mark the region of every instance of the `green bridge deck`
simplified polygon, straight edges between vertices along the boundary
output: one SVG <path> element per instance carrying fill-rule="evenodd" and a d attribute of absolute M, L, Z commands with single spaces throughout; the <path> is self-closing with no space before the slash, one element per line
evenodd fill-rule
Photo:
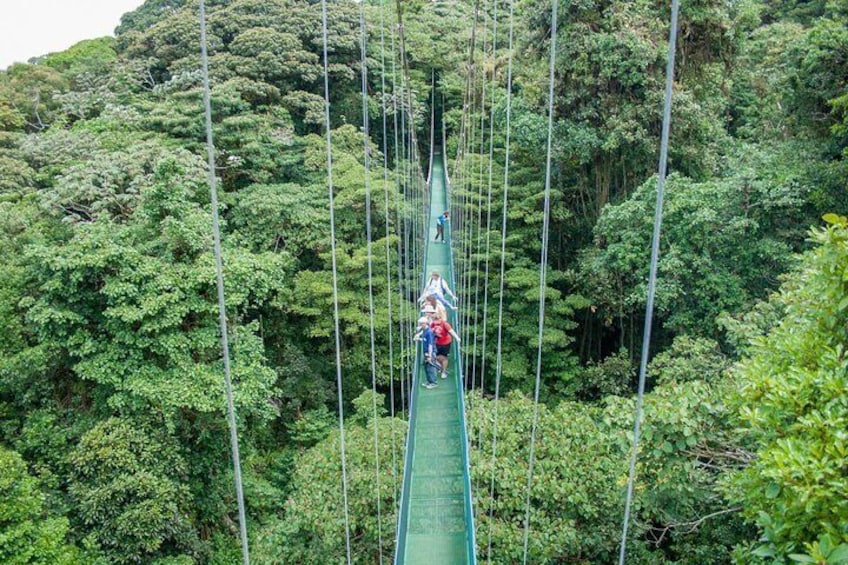
<path fill-rule="evenodd" d="M 458 347 L 454 344 L 451 352 L 448 379 L 439 379 L 439 388 L 427 389 L 420 385 L 425 379 L 420 362 L 416 365 L 416 377 L 410 412 L 410 423 L 399 519 L 395 563 L 409 565 L 421 564 L 440 565 L 475 563 L 474 534 L 468 471 L 468 452 Z M 449 282 L 453 283 L 450 237 L 450 227 L 446 229 L 446 243 L 434 243 L 436 219 L 447 207 L 446 175 L 441 154 L 437 150 L 433 160 L 431 178 L 429 225 L 425 270 L 428 278 L 431 271 L 437 271 Z M 450 315 L 452 325 L 456 316 Z"/>

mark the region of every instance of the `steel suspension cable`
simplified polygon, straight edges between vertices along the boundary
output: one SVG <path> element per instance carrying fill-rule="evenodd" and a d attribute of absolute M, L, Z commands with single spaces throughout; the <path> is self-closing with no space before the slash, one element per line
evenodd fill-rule
<path fill-rule="evenodd" d="M 321 0 L 322 10 L 323 65 L 324 75 L 324 113 L 326 133 L 327 176 L 328 184 L 331 250 L 335 352 L 340 440 L 340 447 L 346 550 L 347 564 L 351 565 L 351 544 L 349 510 L 347 487 L 346 455 L 341 358 L 339 310 L 338 295 L 338 276 L 334 208 L 334 196 L 332 154 L 332 140 L 330 116 L 330 99 L 329 94 L 327 0 Z"/>
<path fill-rule="evenodd" d="M 405 221 L 406 225 L 404 251 L 405 279 L 408 298 L 410 281 L 416 280 L 410 273 L 414 273 L 417 256 L 416 201 L 412 170 L 414 125 L 412 122 L 411 97 L 409 96 L 408 77 L 406 65 L 401 1 L 397 0 L 396 6 L 399 58 L 401 81 L 401 125 L 404 197 L 407 211 L 412 210 L 412 217 L 408 219 L 405 213 Z M 407 351 L 414 352 L 414 345 L 412 340 L 414 333 L 412 325 L 414 314 L 405 319 L 407 340 Z M 412 384 L 413 378 L 412 369 L 414 364 L 410 361 L 405 372 L 408 403 L 412 403 Z M 408 313 L 413 314 L 414 310 Z"/>
<path fill-rule="evenodd" d="M 473 218 L 473 205 L 472 192 L 476 182 L 475 174 L 476 170 L 475 152 L 478 130 L 475 109 L 481 99 L 477 97 L 476 87 L 478 86 L 475 80 L 469 141 L 469 146 L 467 155 L 469 171 L 465 188 L 463 192 L 463 243 L 459 261 L 461 295 L 466 299 L 462 312 L 462 322 L 460 334 L 464 342 L 469 345 L 462 348 L 463 374 L 467 382 L 472 375 L 470 368 L 469 357 L 472 348 L 469 337 L 472 331 L 471 320 L 473 313 L 473 302 L 471 298 L 471 274 L 470 261 L 474 227 Z M 486 34 L 485 21 L 485 7 L 483 7 L 481 41 L 483 51 L 485 51 Z M 481 68 L 484 63 L 481 59 Z"/>
<path fill-rule="evenodd" d="M 463 148 L 461 193 L 460 200 L 460 236 L 458 261 L 457 261 L 459 293 L 467 302 L 468 292 L 468 285 L 467 252 L 470 241 L 470 232 L 472 228 L 470 220 L 470 188 L 472 184 L 473 162 L 471 158 L 477 131 L 474 116 L 477 101 L 475 96 L 476 82 L 472 76 L 469 97 L 469 115 L 467 120 L 465 144 Z M 460 321 L 460 336 L 467 341 L 467 324 L 470 314 L 469 307 L 464 304 L 457 317 Z M 467 380 L 468 375 L 467 366 L 467 354 L 460 359 L 463 366 L 463 378 Z M 475 49 L 469 73 L 474 73 L 476 62 L 476 44 Z M 476 27 L 479 20 L 479 15 L 476 12 L 474 22 Z"/>
<path fill-rule="evenodd" d="M 388 331 L 389 365 L 389 386 L 392 448 L 392 468 L 393 496 L 396 508 L 399 503 L 397 473 L 397 451 L 395 421 L 396 412 L 395 403 L 394 376 L 394 349 L 393 328 L 394 324 L 392 303 L 393 299 L 391 272 L 390 234 L 389 195 L 388 138 L 385 71 L 384 10 L 385 0 L 380 1 L 380 39 L 381 61 L 381 106 L 382 128 L 383 173 L 384 201 L 385 241 L 386 271 L 386 284 Z"/>
<path fill-rule="evenodd" d="M 652 237 L 651 257 L 645 318 L 638 384 L 637 398 L 634 419 L 634 428 L 625 506 L 619 557 L 619 565 L 624 565 L 626 552 L 626 544 L 635 479 L 642 414 L 647 365 L 650 345 L 657 275 L 665 179 L 667 172 L 667 162 L 671 116 L 672 95 L 679 5 L 679 0 L 673 0 L 669 35 L 660 155 L 654 223 Z"/>
<path fill-rule="evenodd" d="M 400 124 L 401 128 L 400 133 L 402 145 L 401 146 L 401 163 L 402 171 L 401 178 L 404 201 L 404 221 L 406 229 L 404 233 L 404 253 L 403 257 L 405 270 L 404 282 L 408 285 L 409 283 L 411 244 L 413 221 L 407 216 L 411 199 L 410 194 L 409 155 L 408 132 L 405 107 L 406 103 L 403 73 L 401 72 L 401 79 Z M 411 347 L 411 342 L 409 339 L 412 333 L 408 325 L 408 320 L 403 320 L 406 325 L 408 339 L 407 348 Z M 411 400 L 411 392 L 409 396 Z"/>
<path fill-rule="evenodd" d="M 482 29 L 480 45 L 480 70 L 475 73 L 473 84 L 473 99 L 478 100 L 480 118 L 479 129 L 474 125 L 469 146 L 469 156 L 475 155 L 476 161 L 469 161 L 469 182 L 466 189 L 466 215 L 467 227 L 464 232 L 465 236 L 462 268 L 464 283 L 463 294 L 466 298 L 467 307 L 463 310 L 465 314 L 465 322 L 463 326 L 465 337 L 468 341 L 473 341 L 472 335 L 476 337 L 476 320 L 477 298 L 476 285 L 471 283 L 476 273 L 474 267 L 474 248 L 475 228 L 479 237 L 479 219 L 475 222 L 474 215 L 475 208 L 479 213 L 479 195 L 482 172 L 482 164 L 481 155 L 484 142 L 486 93 L 485 83 L 486 79 L 485 62 L 489 30 L 487 9 L 482 5 Z M 476 385 L 472 354 L 475 350 L 473 343 L 472 346 L 464 348 L 464 374 L 470 374 L 472 379 L 470 387 L 472 391 Z M 475 297 L 473 307 L 470 298 L 473 286 Z M 479 97 L 477 93 L 477 80 L 479 80 Z M 479 140 L 476 138 L 479 131 Z M 477 150 L 478 144 L 481 150 Z"/>
<path fill-rule="evenodd" d="M 546 281 L 550 212 L 551 172 L 551 163 L 553 128 L 555 62 L 556 54 L 558 6 L 559 2 L 555 0 L 552 4 L 551 43 L 550 50 L 548 103 L 548 114 L 543 223 L 541 261 L 540 265 L 538 342 L 534 396 L 534 408 L 531 432 L 524 528 L 523 565 L 527 563 L 528 553 L 530 518 L 530 503 L 532 488 L 535 457 L 535 447 L 539 413 L 538 405 L 541 380 L 541 371 L 546 291 Z"/>
<path fill-rule="evenodd" d="M 464 147 L 463 147 L 461 195 L 460 200 L 461 211 L 460 222 L 460 246 L 458 258 L 459 282 L 460 294 L 467 299 L 467 292 L 466 283 L 467 271 L 466 258 L 470 227 L 469 196 L 473 170 L 472 151 L 476 136 L 476 127 L 474 117 L 476 106 L 475 88 L 476 84 L 472 77 L 468 122 Z M 463 307 L 460 313 L 462 321 L 461 333 L 463 338 L 467 338 L 466 329 L 469 312 L 467 307 Z M 463 374 L 467 377 L 468 373 L 464 367 Z M 462 362 L 465 364 L 465 357 Z M 475 17 L 475 22 L 479 21 Z"/>
<path fill-rule="evenodd" d="M 435 133 L 434 129 L 435 121 L 435 106 L 436 102 L 435 91 L 435 69 L 431 69 L 431 98 L 430 107 L 430 132 L 428 172 L 426 181 L 426 185 L 430 185 L 432 181 L 432 174 L 433 160 L 435 145 Z M 424 207 L 429 210 L 429 205 Z"/>
<path fill-rule="evenodd" d="M 468 279 L 469 291 L 469 298 L 472 284 L 470 279 L 474 278 L 474 304 L 469 313 L 469 323 L 467 331 L 472 343 L 471 348 L 465 348 L 467 365 L 470 365 L 471 379 L 470 391 L 476 389 L 477 366 L 476 359 L 477 351 L 478 317 L 480 270 L 479 272 L 479 253 L 481 245 L 482 202 L 483 168 L 483 150 L 485 143 L 485 121 L 487 92 L 485 63 L 486 49 L 486 41 L 488 33 L 488 13 L 484 19 L 484 40 L 482 46 L 481 60 L 484 64 L 481 75 L 480 136 L 478 158 L 477 193 L 475 200 L 475 205 L 477 212 L 476 222 L 471 225 L 476 228 L 476 238 L 477 242 L 476 253 L 473 244 L 473 231 L 469 248 L 468 263 L 469 275 Z M 473 318 L 473 328 L 470 326 Z"/>
<path fill-rule="evenodd" d="M 361 86 L 363 134 L 363 145 L 365 176 L 364 181 L 365 190 L 366 246 L 368 274 L 369 314 L 372 395 L 372 414 L 374 449 L 374 468 L 376 497 L 379 564 L 383 563 L 383 552 L 380 471 L 377 397 L 375 328 L 373 274 L 372 243 L 370 163 L 371 159 L 370 134 L 368 99 L 367 35 L 364 1 L 359 4 L 360 12 Z"/>
<path fill-rule="evenodd" d="M 215 166 L 215 153 L 212 126 L 210 82 L 209 78 L 206 27 L 205 0 L 200 0 L 199 8 L 201 61 L 203 82 L 203 100 L 204 106 L 210 193 L 212 218 L 214 256 L 215 260 L 219 326 L 228 414 L 235 486 L 236 490 L 243 565 L 249 565 L 249 551 L 239 449 L 238 434 L 232 387 L 227 321 L 223 274 L 223 266 Z"/>
<path fill-rule="evenodd" d="M 478 182 L 476 198 L 477 220 L 475 224 L 477 232 L 476 237 L 477 244 L 476 250 L 473 254 L 473 261 L 469 257 L 469 268 L 473 263 L 474 295 L 472 312 L 473 322 L 473 328 L 468 328 L 472 343 L 471 347 L 465 349 L 467 364 L 470 365 L 471 381 L 468 398 L 469 412 L 474 413 L 478 398 L 476 391 L 478 373 L 480 378 L 480 397 L 482 401 L 482 372 L 478 372 L 478 346 L 480 331 L 480 317 L 479 313 L 480 299 L 480 280 L 482 275 L 480 269 L 481 258 L 480 254 L 483 229 L 482 220 L 483 154 L 485 143 L 486 104 L 488 87 L 488 75 L 485 64 L 487 57 L 487 44 L 486 40 L 489 30 L 488 4 L 485 9 L 486 15 L 484 26 L 486 32 L 482 46 L 481 59 L 482 64 L 481 81 L 480 146 L 478 157 Z M 491 40 L 488 45 L 492 52 L 492 60 L 495 55 L 497 31 L 497 0 L 492 0 L 493 15 L 492 19 Z M 474 429 L 475 421 L 469 416 L 468 422 L 470 429 Z M 479 478 L 474 489 L 479 490 Z M 478 424 L 478 430 L 482 431 L 482 426 Z M 493 107 L 491 99 L 488 106 Z M 494 74 L 494 63 L 492 67 Z"/>
<path fill-rule="evenodd" d="M 485 382 L 487 333 L 489 281 L 489 260 L 491 233 L 491 205 L 493 185 L 494 131 L 494 116 L 497 72 L 496 74 L 497 60 L 498 19 L 498 0 L 493 0 L 493 24 L 491 60 L 491 66 L 489 128 L 488 181 L 487 185 L 485 235 L 485 252 L 482 271 L 481 275 L 483 279 L 483 298 L 480 357 L 480 398 L 485 397 Z M 482 446 L 483 432 L 483 425 L 478 425 L 478 445 Z M 475 363 L 477 342 L 475 337 Z M 479 478 L 477 488 L 479 488 Z"/>
<path fill-rule="evenodd" d="M 480 384 L 481 394 L 485 394 L 485 381 L 487 334 L 489 287 L 489 266 L 491 235 L 492 196 L 493 184 L 494 138 L 495 98 L 497 79 L 496 69 L 497 65 L 498 13 L 497 4 L 498 0 L 493 0 L 494 9 L 493 14 L 492 74 L 491 83 L 492 90 L 490 98 L 489 139 L 488 185 L 486 203 L 486 228 L 484 274 L 484 288 L 483 292 L 484 300 L 483 308 L 481 356 Z"/>
<path fill-rule="evenodd" d="M 465 158 L 468 143 L 469 117 L 471 113 L 472 97 L 472 80 L 475 70 L 476 46 L 476 35 L 480 4 L 480 0 L 476 0 L 474 10 L 471 35 L 469 42 L 469 48 L 468 61 L 466 65 L 466 77 L 463 98 L 463 105 L 460 120 L 460 128 L 455 167 L 456 186 L 460 187 L 461 195 L 460 214 L 455 215 L 456 229 L 457 233 L 465 229 L 463 220 L 464 210 L 465 192 L 464 188 L 467 177 Z"/>
<path fill-rule="evenodd" d="M 458 172 L 465 147 L 465 138 L 467 135 L 467 118 L 470 112 L 471 96 L 471 82 L 474 71 L 476 43 L 476 34 L 480 5 L 480 0 L 475 1 L 474 13 L 471 36 L 469 40 L 469 52 L 468 61 L 466 65 L 466 78 L 463 99 L 463 105 L 460 122 L 460 136 L 454 170 Z"/>
<path fill-rule="evenodd" d="M 406 407 L 405 393 L 406 387 L 407 357 L 405 352 L 409 350 L 410 344 L 405 333 L 406 315 L 406 304 L 408 289 L 406 284 L 407 276 L 405 269 L 404 250 L 406 235 L 405 200 L 401 201 L 403 195 L 402 186 L 402 175 L 397 174 L 401 164 L 398 116 L 397 83 L 394 34 L 393 30 L 390 34 L 390 39 L 392 86 L 393 128 L 394 143 L 393 147 L 395 172 L 395 199 L 396 223 L 399 230 L 397 245 L 397 265 L 399 309 L 399 331 L 401 347 L 400 366 L 401 408 Z"/>
<path fill-rule="evenodd" d="M 415 120 L 415 103 L 411 83 L 408 58 L 406 53 L 402 4 L 401 0 L 396 0 L 399 38 L 399 53 L 401 61 L 402 85 L 403 91 L 407 101 L 409 142 L 408 163 L 409 179 L 413 178 L 413 172 L 415 181 L 411 182 L 413 191 L 413 209 L 417 211 L 413 214 L 412 239 L 415 244 L 412 248 L 412 262 L 418 272 L 423 267 L 419 265 L 424 255 L 425 242 L 420 236 L 426 223 L 425 214 L 422 203 L 423 199 L 422 175 Z M 412 327 L 409 334 L 413 333 Z"/>
<path fill-rule="evenodd" d="M 488 15 L 484 8 L 483 23 L 483 39 L 481 43 L 481 71 L 478 75 L 480 79 L 480 102 L 479 151 L 476 151 L 477 161 L 477 170 L 474 178 L 477 194 L 469 187 L 468 193 L 469 201 L 473 203 L 467 206 L 468 214 L 467 244 L 465 250 L 464 257 L 465 289 L 464 294 L 469 306 L 472 286 L 474 290 L 474 302 L 473 307 L 466 308 L 465 337 L 472 341 L 472 346 L 465 348 L 465 374 L 471 373 L 471 391 L 476 387 L 476 365 L 473 360 L 476 353 L 477 318 L 479 275 L 479 262 L 474 250 L 475 228 L 479 250 L 481 213 L 480 203 L 482 191 L 483 163 L 482 158 L 485 141 L 486 85 L 485 59 L 487 42 L 489 30 L 488 23 Z M 478 215 L 474 222 L 474 212 L 475 208 Z"/>
<path fill-rule="evenodd" d="M 407 216 L 411 201 L 410 192 L 409 169 L 409 147 L 407 143 L 407 134 L 406 113 L 404 107 L 406 102 L 404 94 L 405 90 L 403 86 L 403 75 L 401 75 L 401 114 L 400 119 L 402 144 L 401 155 L 403 172 L 401 176 L 402 182 L 404 206 L 404 251 L 403 255 L 404 271 L 404 281 L 406 292 L 405 303 L 409 296 L 410 273 L 412 269 L 411 263 L 413 222 Z M 407 365 L 404 374 L 408 403 L 412 402 L 411 374 L 413 365 L 410 361 Z M 406 336 L 406 345 L 407 351 L 413 351 L 413 345 L 412 341 L 413 331 L 409 324 L 409 319 L 403 319 Z"/>
<path fill-rule="evenodd" d="M 494 509 L 494 492 L 496 471 L 500 386 L 502 374 L 503 312 L 507 227 L 507 219 L 509 184 L 511 128 L 512 74 L 513 48 L 513 1 L 509 0 L 509 39 L 507 73 L 506 123 L 503 198 L 502 206 L 501 249 L 497 335 L 495 381 L 493 415 L 492 449 L 489 497 L 489 524 L 487 540 L 487 561 L 491 563 L 492 542 Z"/>

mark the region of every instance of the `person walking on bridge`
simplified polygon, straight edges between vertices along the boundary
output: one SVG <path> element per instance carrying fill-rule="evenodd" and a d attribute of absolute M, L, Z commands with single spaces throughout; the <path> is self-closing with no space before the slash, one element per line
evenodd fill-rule
<path fill-rule="evenodd" d="M 445 240 L 445 226 L 449 221 L 449 211 L 446 210 L 437 218 L 436 223 L 436 228 L 437 232 L 436 235 L 435 240 L 437 243 L 440 239 L 443 244 Z"/>
<path fill-rule="evenodd" d="M 434 295 L 427 295 L 421 308 L 422 314 L 428 316 L 431 320 L 435 318 L 447 319 L 447 313 L 443 304 L 438 301 Z"/>
<path fill-rule="evenodd" d="M 438 386 L 436 378 L 439 369 L 441 365 L 437 360 L 437 353 L 434 333 L 430 326 L 430 321 L 428 317 L 424 316 L 418 320 L 419 331 L 414 338 L 422 342 L 424 368 L 426 380 L 422 385 L 426 388 L 431 389 Z"/>
<path fill-rule="evenodd" d="M 426 284 L 422 293 L 418 300 L 419 304 L 423 304 L 428 296 L 433 296 L 447 308 L 457 311 L 457 307 L 453 305 L 445 299 L 445 294 L 449 295 L 457 302 L 458 298 L 437 271 L 433 271 L 429 280 Z"/>
<path fill-rule="evenodd" d="M 435 338 L 436 351 L 437 359 L 441 367 L 441 378 L 446 379 L 448 375 L 448 360 L 450 353 L 451 345 L 454 340 L 460 344 L 460 339 L 451 326 L 446 320 L 436 318 L 430 324 L 430 328 Z"/>

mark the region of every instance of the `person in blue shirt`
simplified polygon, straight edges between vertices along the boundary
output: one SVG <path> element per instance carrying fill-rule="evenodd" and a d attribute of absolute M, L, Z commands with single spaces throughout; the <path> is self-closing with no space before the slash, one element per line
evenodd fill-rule
<path fill-rule="evenodd" d="M 426 381 L 421 384 L 426 388 L 431 389 L 437 387 L 437 375 L 440 367 L 436 358 L 436 353 L 435 336 L 433 331 L 430 327 L 430 320 L 425 316 L 418 320 L 419 331 L 418 338 L 422 343 L 423 353 L 423 358 Z"/>
<path fill-rule="evenodd" d="M 441 237 L 441 242 L 444 243 L 445 231 L 445 226 L 449 220 L 449 212 L 445 211 L 436 219 L 436 227 L 437 231 L 435 241 L 439 241 Z"/>

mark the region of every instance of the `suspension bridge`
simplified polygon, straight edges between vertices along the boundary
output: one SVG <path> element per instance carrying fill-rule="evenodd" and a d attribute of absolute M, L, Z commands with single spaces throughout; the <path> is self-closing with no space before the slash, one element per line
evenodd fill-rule
<path fill-rule="evenodd" d="M 465 391 L 473 386 L 463 374 L 463 359 L 458 342 L 450 354 L 448 375 L 436 389 L 422 388 L 423 369 L 420 351 L 411 366 L 398 366 L 402 402 L 407 402 L 408 428 L 397 514 L 397 524 L 394 551 L 394 564 L 474 564 L 478 557 L 466 418 Z M 403 235 L 405 256 L 397 271 L 441 272 L 455 289 L 456 276 L 452 250 L 457 250 L 447 229 L 444 243 L 435 243 L 435 219 L 451 206 L 443 126 L 439 147 L 435 144 L 436 121 L 431 107 L 430 183 L 422 183 L 412 92 L 404 43 L 402 3 L 398 0 L 396 8 L 400 87 L 393 101 L 395 164 L 405 163 L 407 184 L 423 207 Z M 656 274 L 663 188 L 666 166 L 678 4 L 679 0 L 673 0 L 657 199 L 642 358 L 619 563 L 624 564 L 637 454 Z M 204 1 L 200 1 L 201 49 L 215 249 L 222 345 L 243 560 L 249 564 L 248 540 L 230 376 L 220 242 L 207 61 Z M 526 504 L 523 526 L 523 564 L 528 563 L 531 504 L 541 368 L 541 351 L 544 322 L 553 129 L 555 70 L 558 2 L 552 2 L 551 17 L 544 208 L 540 265 L 538 349 L 534 399 L 536 408 L 529 445 Z M 337 387 L 341 469 L 340 484 L 344 506 L 346 563 L 353 563 L 346 463 L 342 367 L 340 351 L 330 100 L 326 0 L 322 2 L 324 112 L 332 255 Z M 371 255 L 371 208 L 367 38 L 364 2 L 360 2 L 361 66 L 367 232 L 369 264 L 369 301 L 371 312 L 372 382 L 376 392 Z M 463 156 L 471 147 L 476 127 L 471 124 L 477 29 L 482 0 L 476 0 L 469 49 L 468 74 L 457 158 L 457 173 L 465 174 Z M 509 29 L 505 161 L 501 242 L 501 295 L 502 300 L 509 176 L 510 112 L 513 46 L 513 0 L 509 0 Z M 382 89 L 383 154 L 387 156 L 386 65 L 381 1 L 380 37 Z M 499 305 L 495 403 L 499 397 L 503 304 Z M 481 155 L 485 148 L 486 75 L 481 93 L 479 141 Z M 497 2 L 489 46 L 493 63 L 496 56 Z M 473 243 L 466 237 L 458 247 L 466 260 L 473 253 Z M 458 330 L 474 316 L 466 307 L 465 317 L 450 316 Z M 402 346 L 413 347 L 410 328 L 400 328 Z M 395 33 L 390 34 L 392 57 L 391 77 L 395 78 Z M 480 283 L 464 276 L 459 287 L 467 290 Z M 378 515 L 380 538 L 379 563 L 383 562 L 382 518 Z M 489 153 L 491 163 L 494 120 L 490 112 Z M 491 203 L 492 171 L 490 166 L 488 199 Z M 472 216 L 464 216 L 460 225 L 475 221 Z M 491 78 L 493 93 L 496 80 L 493 69 Z M 491 448 L 494 461 L 497 435 Z M 388 179 L 388 167 L 384 164 L 384 179 Z M 484 490 L 477 497 L 493 496 Z M 491 560 L 491 542 L 486 557 Z M 481 243 L 478 229 L 478 256 Z"/>
<path fill-rule="evenodd" d="M 426 389 L 414 385 L 425 382 L 420 354 L 416 360 L 411 398 L 408 436 L 399 517 L 395 564 L 475 563 L 475 550 L 468 449 L 465 420 L 464 393 L 459 348 L 457 343 L 451 350 L 448 376 L 437 389 Z M 450 233 L 447 229 L 444 243 L 434 241 L 435 228 L 427 236 L 424 271 L 436 271 L 453 282 L 453 267 Z M 430 188 L 429 226 L 434 226 L 436 219 L 447 207 L 447 185 L 441 149 L 434 150 Z"/>

